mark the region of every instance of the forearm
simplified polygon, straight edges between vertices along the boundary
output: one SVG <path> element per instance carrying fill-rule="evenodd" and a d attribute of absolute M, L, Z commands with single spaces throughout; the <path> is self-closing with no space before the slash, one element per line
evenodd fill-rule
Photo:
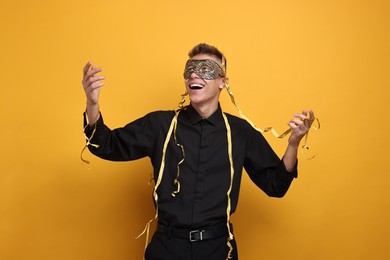
<path fill-rule="evenodd" d="M 293 146 L 295 145 L 288 144 L 286 151 L 283 157 L 283 162 L 287 171 L 290 172 L 293 170 L 297 162 L 297 154 L 298 146 Z"/>
<path fill-rule="evenodd" d="M 91 127 L 95 125 L 100 116 L 99 110 L 99 106 L 98 103 L 93 104 L 87 100 L 86 114 L 87 114 L 88 121 L 88 125 Z"/>
<path fill-rule="evenodd" d="M 117 161 L 125 161 L 134 160 L 148 156 L 151 157 L 154 148 L 156 144 L 156 133 L 157 125 L 160 125 L 162 122 L 168 125 L 164 128 L 169 128 L 169 121 L 166 123 L 166 115 L 164 118 L 163 113 L 149 114 L 130 123 L 123 127 L 112 129 L 105 125 L 104 121 L 104 117 L 99 111 L 98 119 L 93 127 L 87 127 L 88 114 L 84 111 L 84 131 L 87 138 L 90 139 L 89 150 L 95 155 L 106 160 Z"/>

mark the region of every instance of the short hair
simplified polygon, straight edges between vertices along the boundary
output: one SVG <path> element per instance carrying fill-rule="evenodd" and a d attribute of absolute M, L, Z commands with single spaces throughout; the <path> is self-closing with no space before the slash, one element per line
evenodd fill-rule
<path fill-rule="evenodd" d="M 224 63 L 224 70 L 226 71 L 227 66 L 227 62 L 226 58 L 221 51 L 219 51 L 217 47 L 204 43 L 200 43 L 194 47 L 190 50 L 188 54 L 189 58 L 191 58 L 199 54 L 206 54 L 214 56 L 222 62 Z"/>

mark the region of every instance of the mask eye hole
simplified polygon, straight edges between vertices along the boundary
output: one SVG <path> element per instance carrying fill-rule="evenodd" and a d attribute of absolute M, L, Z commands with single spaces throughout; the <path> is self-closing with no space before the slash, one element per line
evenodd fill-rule
<path fill-rule="evenodd" d="M 203 73 L 207 73 L 213 71 L 213 70 L 210 66 L 206 65 L 202 65 L 200 69 L 201 72 Z"/>
<path fill-rule="evenodd" d="M 194 71 L 194 67 L 191 65 L 192 66 L 188 66 L 186 70 L 187 72 L 192 73 Z"/>

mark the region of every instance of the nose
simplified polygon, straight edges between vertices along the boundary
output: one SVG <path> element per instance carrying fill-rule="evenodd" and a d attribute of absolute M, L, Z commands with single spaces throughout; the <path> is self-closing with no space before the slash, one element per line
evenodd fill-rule
<path fill-rule="evenodd" d="M 199 79 L 200 77 L 194 72 L 192 72 L 190 76 L 190 79 Z"/>

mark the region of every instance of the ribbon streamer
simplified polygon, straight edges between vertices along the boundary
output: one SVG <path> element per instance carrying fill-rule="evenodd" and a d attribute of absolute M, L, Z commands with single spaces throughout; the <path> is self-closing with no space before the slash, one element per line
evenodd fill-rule
<path fill-rule="evenodd" d="M 148 244 L 149 238 L 150 224 L 155 220 L 158 218 L 158 197 L 157 190 L 161 182 L 165 166 L 165 160 L 167 147 L 169 142 L 172 135 L 173 130 L 177 123 L 177 120 L 180 110 L 178 110 L 171 122 L 165 141 L 163 147 L 163 152 L 161 160 L 161 163 L 157 180 L 155 183 L 155 186 L 153 192 L 153 197 L 155 201 L 156 208 L 155 211 L 155 215 L 146 225 L 144 229 L 136 238 L 137 239 L 138 239 L 143 235 L 146 233 L 146 237 L 145 250 L 146 250 Z"/>
<path fill-rule="evenodd" d="M 179 144 L 177 141 L 176 131 L 177 129 L 177 121 L 174 126 L 174 140 L 176 145 L 181 149 L 182 157 L 182 158 L 177 165 L 177 175 L 175 179 L 174 180 L 174 185 L 177 185 L 177 189 L 171 194 L 174 198 L 176 195 L 176 194 L 180 192 L 180 184 L 179 180 L 180 174 L 180 167 L 183 162 L 184 162 L 185 158 L 185 154 L 183 145 Z M 180 112 L 185 101 L 185 99 L 182 94 L 182 102 L 179 104 L 180 110 L 177 111 L 176 110 L 176 115 L 178 118 L 178 114 Z"/>
<path fill-rule="evenodd" d="M 85 133 L 86 129 L 88 128 L 89 124 L 88 116 L 86 115 L 85 114 L 86 121 L 86 125 L 83 130 L 85 138 L 86 138 L 86 143 L 81 152 L 80 157 L 82 161 L 83 162 L 89 165 L 90 161 L 86 160 L 83 158 L 83 154 L 86 148 L 90 145 L 96 148 L 99 148 L 99 145 L 91 143 L 92 138 L 93 138 L 96 131 L 97 124 L 95 122 L 94 128 L 90 137 L 88 137 Z"/>
<path fill-rule="evenodd" d="M 231 204 L 231 200 L 230 195 L 232 188 L 234 176 L 234 164 L 233 160 L 232 143 L 231 130 L 230 125 L 226 116 L 222 111 L 222 114 L 225 124 L 227 132 L 228 153 L 230 168 L 230 183 L 229 188 L 227 192 L 227 207 L 226 211 L 227 215 L 227 224 L 228 232 L 229 236 L 227 240 L 227 246 L 229 247 L 229 251 L 226 260 L 231 259 L 232 257 L 231 253 L 232 255 L 233 248 L 230 242 L 234 238 L 230 228 L 230 220 Z"/>
<path fill-rule="evenodd" d="M 289 134 L 293 130 L 290 128 L 288 129 L 281 134 L 280 134 L 272 127 L 267 127 L 263 129 L 257 128 L 253 122 L 243 114 L 243 113 L 235 101 L 235 99 L 233 93 L 230 88 L 230 87 L 226 81 L 225 83 L 226 89 L 229 95 L 234 106 L 235 106 L 239 113 L 240 117 L 247 121 L 253 128 L 262 133 L 269 132 L 270 132 L 277 138 L 283 138 Z M 315 118 L 314 121 L 317 122 L 318 127 L 311 126 L 309 130 L 305 135 L 305 138 L 304 143 L 301 148 L 302 153 L 304 154 L 304 149 L 308 150 L 310 148 L 307 144 L 308 136 L 310 129 L 319 130 L 320 128 L 320 123 L 318 118 Z M 308 158 L 305 155 L 304 157 L 309 160 L 314 158 L 315 156 Z"/>

